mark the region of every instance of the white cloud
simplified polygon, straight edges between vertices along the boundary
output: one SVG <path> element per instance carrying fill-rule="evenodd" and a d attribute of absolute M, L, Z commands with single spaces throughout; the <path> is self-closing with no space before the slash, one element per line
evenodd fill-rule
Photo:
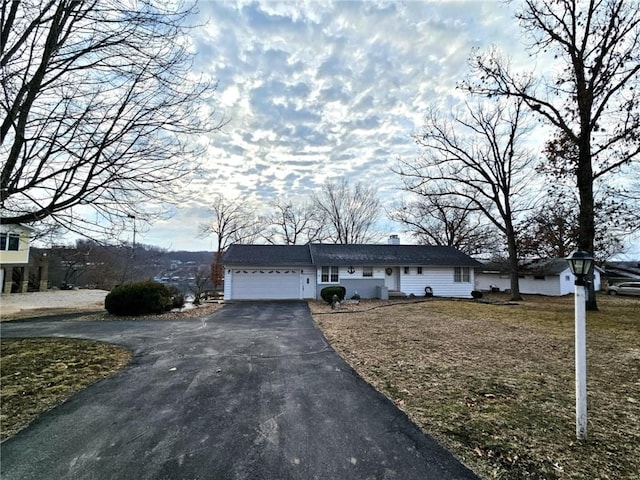
<path fill-rule="evenodd" d="M 219 81 L 215 107 L 230 120 L 224 131 L 209 137 L 203 175 L 189 186 L 193 201 L 202 208 L 179 210 L 173 220 L 151 228 L 146 237 L 147 243 L 159 243 L 174 235 L 173 248 L 195 249 L 207 242 L 193 241 L 202 212 L 214 194 L 237 195 L 264 203 L 276 197 L 303 197 L 328 178 L 343 176 L 377 186 L 385 204 L 399 198 L 398 183 L 389 169 L 398 157 L 411 158 L 417 154 L 412 135 L 420 129 L 427 107 L 434 104 L 450 110 L 460 101 L 461 93 L 454 88 L 466 73 L 467 60 L 473 47 L 486 47 L 496 42 L 517 58 L 525 50 L 518 46 L 519 31 L 503 2 L 426 2 L 355 1 L 351 2 L 201 1 L 201 19 L 209 22 L 194 32 L 194 45 L 198 52 L 197 67 Z"/>

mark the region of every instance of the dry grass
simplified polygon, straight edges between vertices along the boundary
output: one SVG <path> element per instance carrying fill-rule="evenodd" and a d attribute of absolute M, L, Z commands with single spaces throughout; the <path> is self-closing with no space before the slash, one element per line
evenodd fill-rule
<path fill-rule="evenodd" d="M 95 381 L 113 374 L 125 367 L 131 357 L 130 352 L 123 347 L 85 340 L 50 338 L 1 338 L 0 363 L 1 378 L 0 389 L 1 410 L 0 415 L 0 439 L 4 440 L 24 428 L 40 414 L 53 408 Z M 205 303 L 198 307 L 178 312 L 169 312 L 159 315 L 132 317 L 118 317 L 105 312 L 86 312 L 74 320 L 92 321 L 135 320 L 176 320 L 204 316 L 212 313 L 223 305 L 215 303 Z M 11 319 L 17 319 L 25 316 L 77 314 L 82 313 L 83 307 L 66 309 L 62 308 L 35 310 L 31 310 L 12 315 Z"/>
<path fill-rule="evenodd" d="M 331 314 L 328 306 L 312 301 L 310 305 L 317 321 L 334 347 L 364 378 L 389 397 L 426 431 L 441 441 L 483 478 L 517 479 L 638 479 L 640 464 L 640 299 L 599 297 L 600 312 L 587 312 L 589 412 L 589 439 L 585 442 L 575 441 L 573 321 L 573 297 L 555 298 L 531 297 L 517 305 L 448 300 L 397 303 L 365 302 Z"/>
<path fill-rule="evenodd" d="M 16 338 L 1 338 L 0 342 L 1 376 L 0 396 L 2 403 L 0 418 L 0 438 L 3 440 L 13 435 L 26 426 L 40 414 L 58 405 L 74 394 L 97 380 L 109 376 L 123 368 L 128 362 L 131 356 L 129 351 L 122 347 L 87 340 L 69 339 L 35 338 L 24 339 Z"/>

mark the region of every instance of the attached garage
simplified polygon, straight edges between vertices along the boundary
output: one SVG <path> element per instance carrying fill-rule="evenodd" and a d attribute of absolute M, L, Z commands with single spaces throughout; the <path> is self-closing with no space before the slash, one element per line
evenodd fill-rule
<path fill-rule="evenodd" d="M 242 245 L 234 244 L 229 247 L 223 256 L 224 274 L 224 300 L 289 300 L 307 298 L 307 296 L 315 297 L 315 280 L 315 270 L 312 266 L 312 262 L 309 247 L 304 245 Z"/>
<path fill-rule="evenodd" d="M 236 300 L 293 299 L 301 299 L 301 270 L 298 268 L 270 268 L 255 268 L 251 269 L 231 268 L 225 277 L 225 284 L 228 280 L 230 284 L 230 299 Z"/>

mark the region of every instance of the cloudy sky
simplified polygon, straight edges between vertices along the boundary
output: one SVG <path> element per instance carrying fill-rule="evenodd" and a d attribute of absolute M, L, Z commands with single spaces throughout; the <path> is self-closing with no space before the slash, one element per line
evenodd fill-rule
<path fill-rule="evenodd" d="M 198 22 L 205 24 L 193 32 L 194 47 L 197 53 L 195 68 L 220 82 L 215 97 L 217 112 L 230 121 L 226 127 L 208 140 L 204 174 L 193 182 L 191 200 L 181 205 L 170 220 L 157 223 L 139 236 L 142 242 L 172 249 L 211 249 L 213 239 L 197 238 L 198 225 L 211 217 L 207 200 L 216 194 L 253 199 L 257 205 L 266 205 L 275 198 L 300 201 L 329 179 L 343 177 L 375 185 L 385 206 L 400 200 L 399 179 L 389 171 L 399 157 L 406 159 L 417 156 L 412 137 L 421 127 L 427 107 L 434 105 L 449 110 L 463 97 L 456 85 L 467 73 L 467 60 L 474 47 L 485 48 L 495 43 L 515 58 L 524 58 L 520 32 L 509 7 L 498 1 L 350 1 L 240 2 L 200 0 Z M 396 225 L 382 224 L 389 233 L 399 233 Z"/>

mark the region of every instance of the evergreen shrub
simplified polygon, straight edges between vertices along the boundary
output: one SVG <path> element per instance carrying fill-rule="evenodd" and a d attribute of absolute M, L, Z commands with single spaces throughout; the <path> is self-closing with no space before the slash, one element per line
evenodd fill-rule
<path fill-rule="evenodd" d="M 169 311 L 173 308 L 173 296 L 167 287 L 160 283 L 152 281 L 145 281 L 136 283 L 120 285 L 114 288 L 105 298 L 105 307 L 108 312 L 115 315 L 126 315 L 158 314 Z"/>
<path fill-rule="evenodd" d="M 338 296 L 339 301 L 343 301 L 346 295 L 346 288 L 342 286 L 329 286 L 321 289 L 321 298 L 327 302 L 327 303 L 331 303 L 334 294 Z"/>

